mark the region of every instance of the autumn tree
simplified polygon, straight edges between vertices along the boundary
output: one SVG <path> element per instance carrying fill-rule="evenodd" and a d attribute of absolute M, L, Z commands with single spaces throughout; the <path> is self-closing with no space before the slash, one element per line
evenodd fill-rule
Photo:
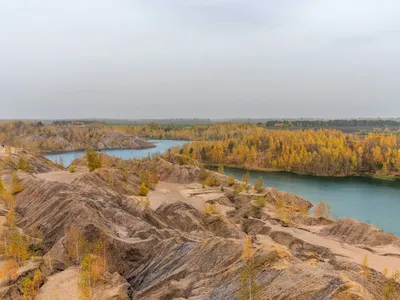
<path fill-rule="evenodd" d="M 364 277 L 368 279 L 371 275 L 371 270 L 368 263 L 368 257 L 369 256 L 365 255 L 363 261 L 363 263 L 361 267 L 360 272 Z"/>
<path fill-rule="evenodd" d="M 225 167 L 221 165 L 221 166 L 218 167 L 218 173 L 223 174 L 225 174 L 224 168 Z"/>
<path fill-rule="evenodd" d="M 40 270 L 39 269 L 34 272 L 33 276 L 27 276 L 22 279 L 20 288 L 22 293 L 22 299 L 25 300 L 34 300 L 36 297 L 38 291 L 44 280 L 44 278 Z"/>
<path fill-rule="evenodd" d="M 66 235 L 66 249 L 67 253 L 71 259 L 73 259 L 76 263 L 80 262 L 83 256 L 87 246 L 87 244 L 84 237 L 82 233 L 76 226 L 72 225 L 71 225 Z"/>
<path fill-rule="evenodd" d="M 90 148 L 86 150 L 86 153 L 87 165 L 90 172 L 94 171 L 96 169 L 101 168 L 101 159 L 100 155 L 91 148 Z"/>
<path fill-rule="evenodd" d="M 398 287 L 400 282 L 400 271 L 396 271 L 387 279 L 382 291 L 382 300 L 392 300 L 399 299 L 400 296 L 398 291 L 399 291 Z"/>
<path fill-rule="evenodd" d="M 17 195 L 15 194 L 22 192 L 24 188 L 16 172 L 15 171 L 12 175 L 11 182 L 11 194 L 13 195 Z"/>
<path fill-rule="evenodd" d="M 259 177 L 255 182 L 254 187 L 257 192 L 260 193 L 263 191 L 264 187 L 264 185 L 262 177 Z"/>
<path fill-rule="evenodd" d="M 332 214 L 330 206 L 325 202 L 324 201 L 320 201 L 316 207 L 314 209 L 314 217 L 321 217 L 328 218 L 328 219 L 332 218 Z"/>
<path fill-rule="evenodd" d="M 28 244 L 27 237 L 21 232 L 16 228 L 11 228 L 4 233 L 4 244 L 5 252 L 4 254 L 6 258 L 14 259 L 19 265 L 25 260 L 29 259 L 30 255 L 28 248 Z"/>
<path fill-rule="evenodd" d="M 0 270 L 0 279 L 2 279 L 6 281 L 8 283 L 17 278 L 17 271 L 19 267 L 19 266 L 15 259 L 10 259 L 5 262 Z"/>
<path fill-rule="evenodd" d="M 247 184 L 248 184 L 251 178 L 250 174 L 248 171 L 243 175 L 242 180 L 242 181 L 246 183 Z"/>
<path fill-rule="evenodd" d="M 6 187 L 2 179 L 2 174 L 0 171 L 0 198 L 2 194 L 2 193 L 6 191 Z"/>
<path fill-rule="evenodd" d="M 253 263 L 253 256 L 254 252 L 251 238 L 252 237 L 248 236 L 244 245 L 242 256 L 243 267 L 240 276 L 240 281 L 241 285 L 240 289 L 237 293 L 238 298 L 241 300 L 262 300 L 261 291 L 260 287 L 256 279 L 257 275 L 257 271 Z"/>

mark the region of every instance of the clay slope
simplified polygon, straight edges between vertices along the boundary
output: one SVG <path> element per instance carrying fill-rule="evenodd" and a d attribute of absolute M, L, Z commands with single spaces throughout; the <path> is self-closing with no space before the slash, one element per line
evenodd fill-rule
<path fill-rule="evenodd" d="M 341 219 L 331 225 L 324 228 L 319 232 L 323 236 L 333 238 L 351 244 L 357 244 L 369 246 L 373 247 L 376 246 L 395 245 L 400 246 L 400 240 L 397 236 L 383 231 L 379 229 L 372 225 L 368 224 L 362 223 L 353 219 L 348 218 L 344 219 Z"/>
<path fill-rule="evenodd" d="M 283 222 L 275 212 L 279 198 L 288 206 L 310 207 L 310 203 L 300 197 L 270 189 L 259 195 L 265 198 L 266 206 L 262 209 L 255 205 L 253 196 L 245 193 L 235 194 L 232 188 L 225 186 L 223 192 L 219 187 L 202 189 L 198 182 L 199 168 L 171 164 L 160 159 L 151 160 L 124 162 L 131 172 L 127 173 L 116 168 L 99 169 L 91 173 L 83 172 L 76 175 L 73 180 L 51 181 L 35 174 L 19 173 L 24 189 L 16 198 L 16 210 L 18 214 L 18 226 L 27 232 L 35 228 L 43 233 L 45 261 L 52 264 L 49 273 L 68 272 L 73 262 L 69 260 L 65 247 L 66 243 L 65 236 L 71 225 L 78 227 L 89 242 L 102 235 L 106 237 L 107 259 L 110 273 L 116 272 L 124 277 L 129 286 L 126 290 L 131 299 L 237 299 L 236 293 L 240 288 L 240 277 L 244 269 L 242 258 L 243 247 L 246 236 L 251 234 L 255 253 L 252 260 L 263 299 L 373 299 L 381 296 L 386 283 L 385 276 L 372 268 L 370 277 L 365 277 L 360 271 L 360 265 L 348 254 L 356 252 L 356 247 L 347 246 L 348 252 L 340 252 L 334 247 L 340 247 L 340 243 L 312 233 L 300 224 Z M 163 188 L 167 202 L 155 209 L 139 205 L 136 195 L 140 182 L 138 174 L 146 170 L 156 170 L 161 180 L 170 183 Z M 196 200 L 202 197 L 209 203 L 214 203 L 213 209 L 208 211 L 194 206 Z M 324 225 L 326 231 L 332 230 L 334 225 Z M 362 238 L 359 243 L 371 243 Z M 179 194 L 179 200 L 172 199 Z M 387 257 L 395 262 L 397 258 Z"/>
<path fill-rule="evenodd" d="M 13 149 L 11 152 L 4 151 L 0 152 L 0 164 L 3 173 L 9 173 L 18 169 L 18 165 L 21 157 L 22 157 L 24 161 L 28 162 L 29 172 L 34 173 L 45 173 L 55 171 L 60 171 L 61 169 L 60 167 L 53 163 L 49 160 L 40 155 L 35 154 L 31 152 L 29 152 L 22 150 Z"/>

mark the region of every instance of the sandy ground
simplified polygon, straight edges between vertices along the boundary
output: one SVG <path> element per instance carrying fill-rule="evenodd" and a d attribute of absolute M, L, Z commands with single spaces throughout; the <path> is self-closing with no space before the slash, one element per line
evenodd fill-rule
<path fill-rule="evenodd" d="M 329 248 L 333 253 L 342 258 L 355 263 L 362 264 L 365 256 L 367 254 L 369 266 L 377 271 L 382 272 L 384 268 L 388 268 L 389 274 L 396 270 L 400 270 L 400 257 L 392 256 L 383 256 L 388 253 L 399 254 L 400 249 L 393 246 L 377 247 L 369 247 L 375 252 L 371 252 L 353 245 L 351 245 L 327 238 L 302 230 L 296 228 L 277 226 L 279 225 L 273 225 L 266 222 L 266 224 L 272 228 L 272 230 L 287 232 L 304 241 L 314 245 Z M 258 240 L 262 246 L 274 243 L 269 237 L 259 235 Z"/>
<path fill-rule="evenodd" d="M 77 178 L 83 174 L 88 172 L 87 168 L 81 167 L 76 167 L 74 173 L 70 173 L 69 171 L 57 171 L 45 173 L 38 174 L 34 175 L 38 178 L 50 181 L 54 181 L 61 182 L 70 183 Z"/>
<path fill-rule="evenodd" d="M 78 299 L 78 285 L 79 271 L 79 267 L 71 267 L 61 272 L 48 277 L 46 282 L 41 288 L 37 296 L 36 300 L 69 300 Z"/>
<path fill-rule="evenodd" d="M 172 203 L 180 201 L 185 202 L 191 205 L 202 212 L 205 209 L 207 201 L 217 199 L 224 195 L 219 188 L 212 188 L 208 187 L 204 189 L 202 188 L 201 184 L 196 183 L 188 184 L 180 184 L 163 182 L 159 182 L 159 183 L 154 191 L 150 191 L 148 196 L 150 201 L 150 205 L 152 209 L 156 209 L 160 206 L 165 203 Z M 233 208 L 217 204 L 216 205 L 216 210 L 225 215 L 228 211 L 233 209 Z"/>

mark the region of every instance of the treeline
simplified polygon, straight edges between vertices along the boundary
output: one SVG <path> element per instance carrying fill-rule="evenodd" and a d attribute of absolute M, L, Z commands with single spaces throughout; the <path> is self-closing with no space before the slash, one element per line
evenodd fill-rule
<path fill-rule="evenodd" d="M 324 176 L 346 176 L 363 174 L 367 173 L 387 175 L 398 175 L 400 171 L 400 160 L 399 139 L 394 135 L 370 134 L 363 138 L 353 135 L 348 135 L 336 130 L 312 130 L 298 131 L 276 130 L 271 131 L 261 128 L 243 129 L 237 128 L 229 137 L 220 141 L 201 141 L 188 143 L 181 149 L 174 149 L 166 154 L 167 158 L 177 152 L 201 161 L 210 163 L 238 165 L 253 168 L 263 168 L 273 170 L 279 170 Z"/>
<path fill-rule="evenodd" d="M 318 128 L 316 129 L 325 128 L 332 128 L 336 129 L 345 128 L 355 128 L 359 129 L 372 128 L 378 128 L 382 129 L 389 128 L 400 128 L 400 122 L 396 120 L 392 119 L 387 120 L 383 119 L 336 119 L 334 120 L 271 120 L 266 122 L 265 125 L 268 128 L 286 128 L 307 129 Z"/>

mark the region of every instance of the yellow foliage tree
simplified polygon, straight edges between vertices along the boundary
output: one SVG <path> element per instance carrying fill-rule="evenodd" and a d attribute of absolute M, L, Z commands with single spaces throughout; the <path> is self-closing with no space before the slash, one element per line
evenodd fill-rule
<path fill-rule="evenodd" d="M 7 283 L 17 278 L 18 263 L 13 259 L 9 260 L 7 260 L 3 265 L 0 271 L 0 279 L 6 280 Z"/>
<path fill-rule="evenodd" d="M 233 186 L 235 182 L 235 181 L 234 177 L 230 175 L 227 180 L 228 187 L 229 186 Z"/>
<path fill-rule="evenodd" d="M 96 169 L 101 168 L 102 164 L 101 158 L 99 154 L 92 149 L 91 148 L 87 150 L 86 149 L 86 153 L 87 165 L 90 172 L 94 171 Z"/>
<path fill-rule="evenodd" d="M 252 259 L 254 252 L 252 245 L 252 241 L 250 236 L 248 236 L 244 245 L 242 256 L 242 260 L 244 265 L 240 275 L 240 280 L 241 286 L 237 294 L 237 295 L 240 300 L 262 300 L 261 291 L 260 287 L 256 279 L 257 275 L 257 271 L 255 267 L 252 262 Z"/>
<path fill-rule="evenodd" d="M 76 226 L 72 225 L 69 229 L 66 235 L 66 249 L 67 253 L 71 259 L 75 260 L 78 264 L 81 260 L 83 256 L 87 246 L 86 242 L 82 233 Z"/>
<path fill-rule="evenodd" d="M 331 209 L 329 205 L 323 201 L 320 201 L 316 207 L 314 209 L 314 216 L 317 217 L 321 217 L 328 218 L 328 219 L 332 218 L 332 214 Z"/>
<path fill-rule="evenodd" d="M 259 177 L 255 182 L 254 187 L 257 192 L 260 193 L 263 191 L 264 187 L 264 185 L 262 177 Z"/>

